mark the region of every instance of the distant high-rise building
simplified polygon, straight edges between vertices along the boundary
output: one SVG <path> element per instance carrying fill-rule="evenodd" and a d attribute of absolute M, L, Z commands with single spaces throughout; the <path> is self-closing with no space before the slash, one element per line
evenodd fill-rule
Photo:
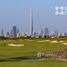
<path fill-rule="evenodd" d="M 41 28 L 39 36 L 40 35 L 42 37 L 44 37 L 44 33 L 42 29 Z"/>
<path fill-rule="evenodd" d="M 20 37 L 21 36 L 18 28 L 17 30 L 17 37 Z"/>
<path fill-rule="evenodd" d="M 57 29 L 54 33 L 54 36 L 57 37 L 58 37 L 58 33 Z"/>
<path fill-rule="evenodd" d="M 50 36 L 53 37 L 58 37 L 59 35 L 59 34 L 58 30 L 56 30 L 52 32 Z"/>
<path fill-rule="evenodd" d="M 6 34 L 6 37 L 10 37 L 10 33 L 8 31 Z"/>
<path fill-rule="evenodd" d="M 33 36 L 33 14 L 31 8 L 30 11 L 30 36 Z"/>
<path fill-rule="evenodd" d="M 34 37 L 38 38 L 39 37 L 37 32 L 34 32 Z"/>
<path fill-rule="evenodd" d="M 12 38 L 13 36 L 13 30 L 12 28 L 10 35 Z"/>
<path fill-rule="evenodd" d="M 2 36 L 4 36 L 4 33 L 2 28 L 1 35 Z"/>
<path fill-rule="evenodd" d="M 67 32 L 64 32 L 64 36 L 67 36 Z"/>
<path fill-rule="evenodd" d="M 49 36 L 49 29 L 47 28 L 45 28 L 45 33 L 44 34 L 45 36 Z"/>
<path fill-rule="evenodd" d="M 13 26 L 12 34 L 14 38 L 15 37 L 17 36 L 17 30 L 16 26 Z"/>

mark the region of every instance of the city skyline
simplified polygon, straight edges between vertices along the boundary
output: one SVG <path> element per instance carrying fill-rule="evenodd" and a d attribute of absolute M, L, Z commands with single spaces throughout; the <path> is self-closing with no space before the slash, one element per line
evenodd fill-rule
<path fill-rule="evenodd" d="M 12 1 L 6 0 L 7 1 L 3 0 L 5 1 L 0 1 L 0 9 L 1 7 L 0 12 L 0 31 L 3 27 L 5 34 L 6 32 L 11 30 L 12 26 L 17 26 L 20 30 L 22 32 L 29 32 L 29 26 L 30 28 L 29 24 L 30 25 L 29 21 L 30 23 L 29 16 L 29 12 L 30 6 L 33 12 L 33 21 L 34 33 L 35 31 L 39 32 L 40 28 L 45 29 L 43 28 L 47 27 L 51 30 L 59 30 L 57 31 L 62 32 L 67 31 L 67 25 L 66 27 L 67 23 L 67 18 L 66 17 L 67 15 L 60 16 L 56 16 L 55 13 L 55 7 L 58 6 L 67 6 L 67 4 L 66 0 L 61 0 L 61 3 L 60 0 L 55 0 L 57 1 L 53 0 L 55 1 L 51 0 L 44 0 L 46 1 L 42 0 L 43 1 L 39 0 L 35 1 L 37 0 L 31 0 L 33 1 L 29 0 L 28 1 L 26 0 L 22 0 L 24 1 L 20 0 L 19 1 L 17 0 L 10 0 Z"/>
<path fill-rule="evenodd" d="M 4 29 L 3 29 L 0 31 L 1 33 L 0 36 L 5 36 L 5 37 L 27 37 L 27 36 L 36 37 L 37 38 L 37 37 L 43 37 L 44 38 L 44 37 L 60 37 L 60 36 L 67 36 L 67 31 L 64 32 L 62 33 L 59 32 L 58 30 L 54 30 L 54 31 L 53 30 L 49 30 L 49 28 L 46 28 L 46 27 L 44 29 L 40 28 L 40 31 L 39 32 L 33 32 L 34 29 L 33 27 L 33 24 L 32 23 L 33 21 L 30 22 L 31 23 L 30 25 L 29 32 L 20 32 L 20 29 L 17 26 L 14 26 L 12 27 L 11 31 L 7 31 L 6 34 L 4 33 Z M 32 15 L 30 16 L 30 20 L 34 19 L 32 18 Z M 32 19 L 31 18 L 32 18 Z M 31 24 L 32 24 L 32 25 Z"/>

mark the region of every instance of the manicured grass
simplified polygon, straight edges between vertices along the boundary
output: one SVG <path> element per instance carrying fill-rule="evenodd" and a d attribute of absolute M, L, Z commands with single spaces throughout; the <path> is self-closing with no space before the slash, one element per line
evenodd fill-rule
<path fill-rule="evenodd" d="M 40 42 L 37 42 L 38 40 L 36 41 L 35 39 L 34 41 L 22 40 L 20 41 L 20 40 L 16 40 L 16 41 L 6 41 L 6 42 L 0 42 L 0 58 L 10 58 L 10 57 L 19 57 L 20 56 L 21 57 L 21 56 L 24 57 L 25 56 L 25 57 L 36 57 L 36 56 L 38 52 L 44 52 L 44 53 L 47 53 L 47 52 L 55 52 L 55 51 L 60 51 L 63 50 L 67 48 L 67 46 L 66 45 L 63 45 L 59 43 L 57 44 L 58 43 L 54 44 L 54 43 L 49 43 L 49 42 L 42 42 L 40 43 Z M 10 44 L 10 43 L 16 43 L 16 44 L 24 44 L 24 47 L 10 47 L 10 46 L 5 46 L 4 44 L 8 45 L 7 44 Z M 40 40 L 40 39 L 39 39 Z M 41 40 L 42 40 L 42 39 Z"/>
<path fill-rule="evenodd" d="M 40 43 L 41 42 L 36 42 L 36 40 L 34 41 L 21 40 L 23 41 L 16 40 L 18 41 L 12 41 L 8 42 L 10 41 L 5 42 L 1 42 L 0 45 L 0 58 L 4 58 L 15 57 L 21 56 L 30 57 L 36 57 L 36 56 L 38 52 L 45 52 L 43 53 L 51 52 L 60 51 L 66 48 L 67 48 L 66 45 L 63 45 L 59 43 L 58 44 L 56 43 L 57 44 L 47 42 L 45 43 L 46 42 Z M 9 44 L 10 43 L 15 43 L 24 44 L 24 47 L 15 47 L 5 46 L 2 44 Z"/>
<path fill-rule="evenodd" d="M 2 42 L 0 42 L 0 59 L 5 58 L 21 57 L 25 57 L 29 58 L 32 57 L 36 57 L 38 52 L 42 52 L 46 53 L 51 52 L 61 51 L 62 50 L 67 49 L 67 46 L 65 45 L 60 44 L 62 43 L 57 43 L 43 42 L 38 42 L 36 41 L 46 40 L 44 39 L 31 39 L 34 41 L 24 40 L 14 40 Z M 45 61 L 24 61 L 18 62 L 20 61 L 17 62 L 12 61 L 14 62 L 11 61 L 11 62 L 4 61 L 6 62 L 0 62 L 0 67 L 67 67 L 67 62 L 53 61 L 47 60 L 43 60 Z M 24 44 L 24 47 L 12 47 L 6 45 L 8 44 L 13 44 L 11 43 L 20 44 Z M 62 38 L 60 39 L 61 38 L 57 39 L 58 38 L 54 39 L 47 39 L 50 40 L 65 40 L 63 41 L 67 42 L 67 40 Z"/>
<path fill-rule="evenodd" d="M 44 61 L 30 61 L 32 62 L 28 61 L 27 63 L 27 61 L 23 62 L 0 62 L 0 67 L 67 67 L 67 62 L 55 61 L 46 60 Z"/>

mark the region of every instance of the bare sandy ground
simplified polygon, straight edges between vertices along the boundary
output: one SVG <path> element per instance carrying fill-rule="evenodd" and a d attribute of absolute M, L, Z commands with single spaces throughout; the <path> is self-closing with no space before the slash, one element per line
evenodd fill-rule
<path fill-rule="evenodd" d="M 40 41 L 36 41 L 39 42 L 46 42 L 53 43 L 57 43 L 65 45 L 67 45 L 67 42 L 66 42 L 62 40 L 58 41 L 56 40 L 50 41 L 52 40 L 42 40 Z"/>
<path fill-rule="evenodd" d="M 24 46 L 24 44 L 8 44 L 8 46 Z"/>
<path fill-rule="evenodd" d="M 25 39 L 27 41 L 33 41 L 35 40 Z"/>
<path fill-rule="evenodd" d="M 49 42 L 51 43 L 60 43 L 56 40 L 52 41 Z"/>
<path fill-rule="evenodd" d="M 61 43 L 65 42 L 61 40 L 62 41 L 58 41 Z"/>
<path fill-rule="evenodd" d="M 67 45 L 67 43 L 62 43 L 63 45 Z"/>
<path fill-rule="evenodd" d="M 41 41 L 36 41 L 39 42 L 49 42 L 51 40 L 43 40 Z"/>

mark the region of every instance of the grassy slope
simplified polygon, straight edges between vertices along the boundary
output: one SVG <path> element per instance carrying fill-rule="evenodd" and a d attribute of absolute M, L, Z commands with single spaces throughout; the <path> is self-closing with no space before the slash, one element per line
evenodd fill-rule
<path fill-rule="evenodd" d="M 36 39 L 36 40 L 32 42 L 30 41 L 25 40 L 21 41 L 17 40 L 18 41 L 4 42 L 0 42 L 0 58 L 5 58 L 18 57 L 35 57 L 38 51 L 39 52 L 49 52 L 60 51 L 64 49 L 65 48 L 67 48 L 67 46 L 65 46 L 59 43 L 57 44 L 47 43 L 49 42 L 45 43 L 40 43 L 35 41 L 42 40 L 44 39 Z M 0 67 L 67 67 L 67 62 L 53 61 L 48 61 L 50 60 L 46 61 L 37 61 L 33 62 L 35 61 L 31 62 L 0 62 Z M 3 44 L 9 44 L 10 43 L 20 43 L 26 45 L 23 47 L 10 47 L 2 45 Z M 51 39 L 54 40 L 56 39 Z"/>
<path fill-rule="evenodd" d="M 42 43 L 34 41 L 33 42 L 25 40 L 21 41 L 18 40 L 18 41 L 4 42 L 0 42 L 0 58 L 5 57 L 3 58 L 10 57 L 16 57 L 20 56 L 21 58 L 21 56 L 28 57 L 35 57 L 38 51 L 39 52 L 46 52 L 44 53 L 48 52 L 51 52 L 60 51 L 64 49 L 65 48 L 67 48 L 67 47 L 59 43 L 58 44 L 48 43 L 49 42 L 45 43 Z M 23 47 L 10 47 L 2 45 L 3 44 L 9 44 L 10 43 L 20 43 L 26 45 Z"/>

